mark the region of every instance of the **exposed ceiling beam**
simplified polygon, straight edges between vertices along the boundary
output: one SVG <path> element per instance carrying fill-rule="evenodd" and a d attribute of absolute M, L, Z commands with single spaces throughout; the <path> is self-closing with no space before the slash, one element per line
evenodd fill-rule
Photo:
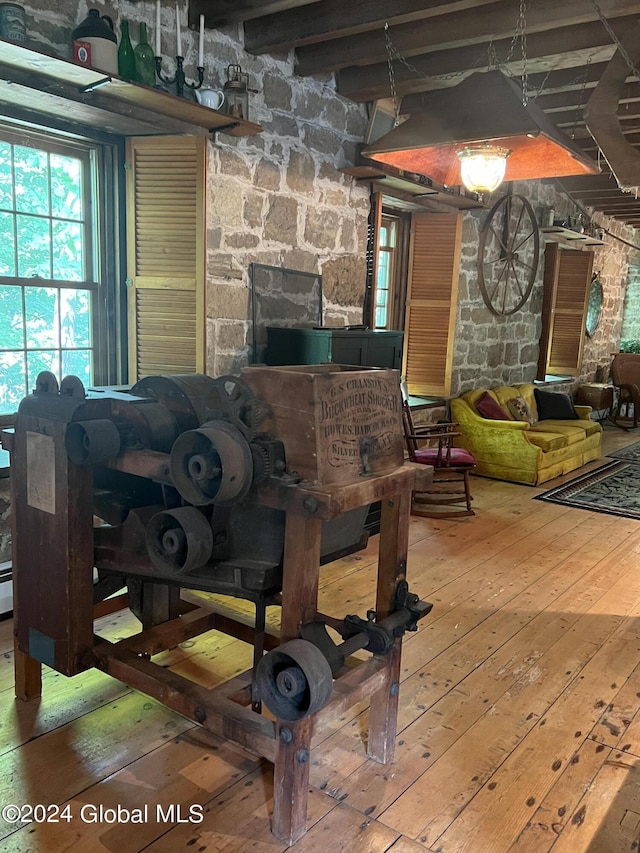
<path fill-rule="evenodd" d="M 527 73 L 551 71 L 585 65 L 590 58 L 592 62 L 607 62 L 616 49 L 599 21 L 530 36 L 527 40 Z M 419 93 L 459 82 L 465 74 L 488 69 L 489 61 L 487 43 L 428 53 L 411 60 L 412 70 L 398 62 L 394 63 L 395 82 L 400 95 Z M 340 70 L 338 77 L 340 93 L 354 100 L 367 101 L 390 96 L 389 66 L 385 62 L 365 67 L 349 66 Z M 493 44 L 498 63 L 509 73 L 516 75 L 521 71 L 521 63 L 515 60 L 504 66 L 509 53 L 512 39 L 504 39 Z M 614 21 L 613 29 L 619 34 L 636 22 L 636 15 Z"/>
<path fill-rule="evenodd" d="M 608 189 L 617 188 L 617 183 L 614 177 L 606 172 L 601 174 L 590 176 L 571 176 L 543 181 L 543 183 L 554 183 L 558 185 L 563 189 L 570 193 L 585 189 Z"/>
<path fill-rule="evenodd" d="M 423 21 L 398 25 L 390 28 L 389 35 L 394 49 L 405 57 L 410 58 L 432 52 L 505 39 L 513 40 L 522 0 L 503 0 L 503 2 L 469 10 L 465 15 L 447 14 Z M 335 71 L 346 65 L 371 65 L 387 61 L 386 35 L 382 29 L 373 32 L 359 34 L 346 39 L 333 39 L 320 44 L 300 47 L 297 52 L 298 62 L 297 71 L 302 75 L 313 75 Z M 603 28 L 593 5 L 585 0 L 537 0 L 528 7 L 526 16 L 527 46 L 532 35 L 592 22 Z M 609 20 L 637 12 L 637 0 L 600 0 L 600 7 Z"/>
<path fill-rule="evenodd" d="M 595 82 L 584 87 L 547 94 L 543 93 L 535 99 L 537 104 L 552 116 L 554 111 L 570 108 L 583 108 L 591 92 L 595 86 Z M 623 104 L 629 102 L 640 100 L 640 82 L 625 83 L 619 103 Z"/>
<path fill-rule="evenodd" d="M 438 15 L 463 12 L 492 3 L 498 3 L 502 0 L 394 0 L 393 4 L 384 0 L 352 0 L 348 4 L 341 0 L 324 0 L 306 7 L 276 14 L 263 19 L 248 21 L 245 26 L 245 48 L 249 53 L 258 54 L 280 51 L 324 41 L 337 37 L 345 37 L 384 28 L 386 22 L 391 26 L 418 21 Z"/>
<path fill-rule="evenodd" d="M 205 15 L 205 25 L 209 27 L 229 22 L 239 22 L 289 10 L 308 5 L 322 5 L 316 0 L 273 0 L 266 2 L 262 0 L 214 0 L 189 0 L 188 22 L 191 27 L 197 27 L 200 13 Z"/>

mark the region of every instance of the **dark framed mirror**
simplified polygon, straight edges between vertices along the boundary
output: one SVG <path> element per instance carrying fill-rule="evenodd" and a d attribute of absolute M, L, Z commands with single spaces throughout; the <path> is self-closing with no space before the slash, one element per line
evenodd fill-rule
<path fill-rule="evenodd" d="M 599 273 L 594 273 L 590 287 L 589 298 L 586 317 L 586 332 L 589 337 L 592 337 L 597 329 L 600 322 L 603 305 L 603 288 L 600 280 Z"/>

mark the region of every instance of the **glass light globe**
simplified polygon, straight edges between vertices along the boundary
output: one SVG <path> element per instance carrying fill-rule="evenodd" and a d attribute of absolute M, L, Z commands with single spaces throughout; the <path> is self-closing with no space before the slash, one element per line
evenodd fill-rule
<path fill-rule="evenodd" d="M 464 148 L 456 152 L 460 160 L 461 178 L 464 185 L 469 191 L 478 193 L 493 192 L 504 179 L 506 168 L 506 161 L 511 151 L 501 147 L 487 144 Z"/>

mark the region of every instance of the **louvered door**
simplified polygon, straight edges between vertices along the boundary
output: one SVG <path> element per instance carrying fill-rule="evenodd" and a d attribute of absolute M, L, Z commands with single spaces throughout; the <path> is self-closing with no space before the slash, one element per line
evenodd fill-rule
<path fill-rule="evenodd" d="M 449 395 L 451 386 L 451 375 L 456 317 L 462 224 L 462 214 L 422 214 L 413 216 L 405 332 L 405 354 L 403 370 L 410 394 L 422 395 Z"/>
<path fill-rule="evenodd" d="M 558 244 L 550 243 L 545 250 L 543 325 L 540 347 L 538 378 L 543 379 L 546 374 L 575 376 L 581 373 L 587 308 L 593 265 L 594 252 L 563 249 Z"/>
<path fill-rule="evenodd" d="M 204 294 L 205 245 L 204 236 L 205 172 L 206 140 L 202 137 L 162 137 L 134 138 L 128 140 L 127 202 L 129 379 L 133 382 L 146 375 L 203 372 L 205 363 Z"/>

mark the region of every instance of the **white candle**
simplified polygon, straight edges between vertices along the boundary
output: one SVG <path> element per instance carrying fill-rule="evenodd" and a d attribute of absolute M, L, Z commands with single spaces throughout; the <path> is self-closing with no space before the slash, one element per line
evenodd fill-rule
<path fill-rule="evenodd" d="M 177 49 L 177 56 L 182 56 L 181 34 L 180 25 L 180 19 L 179 8 L 177 3 L 175 8 L 176 12 L 176 27 Z"/>
<path fill-rule="evenodd" d="M 155 56 L 161 56 L 161 11 L 160 0 L 156 0 L 156 20 L 155 43 Z"/>
<path fill-rule="evenodd" d="M 200 14 L 199 19 L 199 40 L 198 63 L 198 67 L 204 67 L 204 14 Z"/>

